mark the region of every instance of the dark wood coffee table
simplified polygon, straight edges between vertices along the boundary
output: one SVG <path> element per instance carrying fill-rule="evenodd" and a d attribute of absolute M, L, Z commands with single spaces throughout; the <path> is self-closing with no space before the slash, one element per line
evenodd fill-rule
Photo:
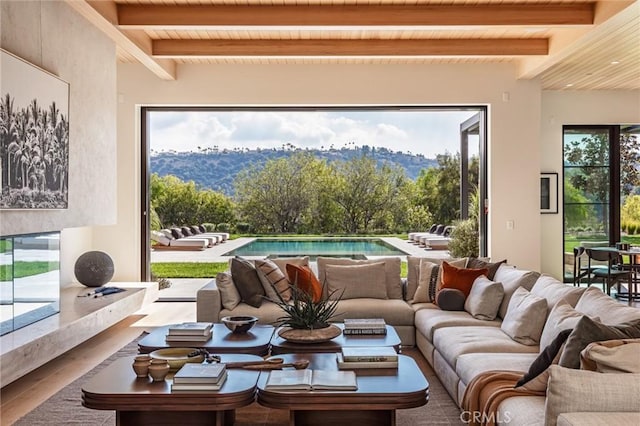
<path fill-rule="evenodd" d="M 311 425 L 351 426 L 356 425 L 395 425 L 395 410 L 418 407 L 427 404 L 429 393 L 429 384 L 413 359 L 404 355 L 399 355 L 399 369 L 362 369 L 356 370 L 358 389 L 354 391 L 265 391 L 268 373 L 262 374 L 258 382 L 257 400 L 261 405 L 271 408 L 290 410 L 291 424 L 298 426 Z M 310 360 L 310 369 L 337 370 L 336 354 L 290 354 L 278 355 L 288 362 L 304 359 Z"/>
<path fill-rule="evenodd" d="M 262 325 L 256 324 L 249 332 L 237 334 L 232 333 L 222 324 L 214 324 L 211 338 L 204 342 L 167 342 L 165 338 L 168 331 L 169 325 L 157 328 L 149 334 L 139 341 L 139 351 L 142 353 L 148 353 L 160 349 L 172 347 L 185 347 L 204 348 L 213 354 L 227 354 L 231 353 L 246 354 L 250 354 L 263 356 L 268 354 L 270 340 L 274 332 L 274 327 L 269 325 Z"/>
<path fill-rule="evenodd" d="M 116 411 L 116 424 L 123 426 L 155 425 L 162 424 L 215 425 L 232 425 L 235 419 L 235 409 L 249 405 L 254 402 L 256 385 L 260 372 L 240 369 L 228 369 L 228 376 L 220 391 L 212 392 L 171 393 L 172 373 L 163 382 L 152 382 L 150 378 L 137 378 L 132 368 L 133 357 L 125 357 L 119 359 L 99 372 L 82 387 L 82 405 L 92 409 Z M 253 355 L 230 355 L 224 354 L 221 362 L 261 360 L 263 358 Z"/>
<path fill-rule="evenodd" d="M 395 329 L 391 325 L 386 325 L 387 335 L 347 335 L 341 334 L 337 337 L 326 342 L 316 343 L 311 344 L 307 343 L 295 343 L 289 342 L 279 336 L 276 330 L 271 340 L 271 354 L 274 355 L 288 353 L 321 353 L 340 352 L 342 347 L 385 346 L 393 346 L 399 353 L 401 341 Z M 341 323 L 336 323 L 335 325 L 343 330 L 345 325 Z"/>

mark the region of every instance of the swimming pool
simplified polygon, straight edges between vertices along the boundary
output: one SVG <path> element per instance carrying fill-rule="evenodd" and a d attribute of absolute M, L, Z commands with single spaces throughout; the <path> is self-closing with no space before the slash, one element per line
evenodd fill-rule
<path fill-rule="evenodd" d="M 287 257 L 305 255 L 313 257 L 319 256 L 338 257 L 383 256 L 402 256 L 408 254 L 377 238 L 304 238 L 259 238 L 243 246 L 224 254 L 224 256 L 256 256 Z"/>

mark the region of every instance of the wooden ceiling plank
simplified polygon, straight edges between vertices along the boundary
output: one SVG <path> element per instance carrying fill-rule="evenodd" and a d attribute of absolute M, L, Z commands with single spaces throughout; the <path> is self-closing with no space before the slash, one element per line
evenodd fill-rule
<path fill-rule="evenodd" d="M 176 80 L 176 66 L 174 61 L 167 59 L 153 58 L 151 55 L 151 39 L 140 31 L 136 41 L 130 39 L 131 34 L 126 34 L 115 26 L 116 18 L 116 7 L 114 2 L 110 1 L 96 1 L 66 0 L 68 4 L 91 23 L 102 31 L 115 42 L 117 46 L 135 58 L 161 79 L 168 80 Z"/>
<path fill-rule="evenodd" d="M 461 55 L 465 56 L 544 55 L 548 53 L 548 39 L 525 38 L 527 39 L 440 39 L 418 40 L 326 39 L 285 40 L 180 40 L 166 39 L 153 41 L 153 55 L 157 57 L 239 56 L 384 56 L 448 56 Z"/>
<path fill-rule="evenodd" d="M 590 25 L 594 23 L 595 3 L 546 4 L 529 4 L 426 5 L 272 5 L 268 6 L 258 5 L 147 5 L 119 4 L 117 8 L 118 18 L 118 25 L 140 27 L 160 26 L 167 27 L 254 26 L 429 26 L 486 25 Z"/>

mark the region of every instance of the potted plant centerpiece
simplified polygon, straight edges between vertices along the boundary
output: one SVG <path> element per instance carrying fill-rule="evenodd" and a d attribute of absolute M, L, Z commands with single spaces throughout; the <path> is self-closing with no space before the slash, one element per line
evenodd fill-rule
<path fill-rule="evenodd" d="M 278 332 L 279 336 L 290 342 L 301 343 L 316 343 L 332 339 L 341 334 L 341 329 L 331 324 L 330 320 L 337 316 L 336 312 L 338 303 L 342 295 L 334 298 L 335 291 L 325 296 L 324 287 L 320 297 L 314 299 L 313 295 L 294 284 L 289 286 L 291 298 L 288 302 L 276 291 L 278 299 L 273 301 L 282 309 L 283 315 L 277 319 L 277 324 L 281 327 Z"/>

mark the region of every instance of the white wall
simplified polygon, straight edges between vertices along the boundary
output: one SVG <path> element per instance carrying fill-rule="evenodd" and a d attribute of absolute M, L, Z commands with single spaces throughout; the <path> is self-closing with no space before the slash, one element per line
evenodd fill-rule
<path fill-rule="evenodd" d="M 78 255 L 87 250 L 100 248 L 100 241 L 94 241 L 91 226 L 96 225 L 114 224 L 116 220 L 116 70 L 115 47 L 112 41 L 62 1 L 2 1 L 0 5 L 1 43 L 2 48 L 56 75 L 70 84 L 70 100 L 69 205 L 68 209 L 52 211 L 0 211 L 0 235 L 57 231 L 67 228 L 76 228 L 62 233 L 62 249 L 61 276 L 63 285 L 73 280 L 73 266 Z"/>
<path fill-rule="evenodd" d="M 489 251 L 493 258 L 505 258 L 522 268 L 540 269 L 539 163 L 540 101 L 541 93 L 538 81 L 515 81 L 515 68 L 508 64 L 447 65 L 443 64 L 387 65 L 310 64 L 292 65 L 179 65 L 177 81 L 161 81 L 138 64 L 119 64 L 118 69 L 118 93 L 120 97 L 118 112 L 118 225 L 100 229 L 101 239 L 111 241 L 111 252 L 116 253 L 116 279 L 123 280 L 139 279 L 140 225 L 137 221 L 140 207 L 139 174 L 140 153 L 138 105 L 408 105 L 489 105 L 490 229 Z M 514 230 L 506 231 L 507 220 L 514 220 Z M 508 92 L 508 101 L 503 101 L 504 92 Z"/>
<path fill-rule="evenodd" d="M 640 124 L 640 91 L 543 91 L 542 96 L 542 107 L 540 143 L 541 159 L 541 171 L 547 171 L 558 172 L 561 178 L 563 172 L 562 149 L 562 125 L 593 124 L 597 125 L 610 124 Z M 555 215 L 542 215 L 541 230 L 541 250 L 542 270 L 561 280 L 563 273 L 563 237 L 562 182 L 559 182 L 559 213 Z"/>

